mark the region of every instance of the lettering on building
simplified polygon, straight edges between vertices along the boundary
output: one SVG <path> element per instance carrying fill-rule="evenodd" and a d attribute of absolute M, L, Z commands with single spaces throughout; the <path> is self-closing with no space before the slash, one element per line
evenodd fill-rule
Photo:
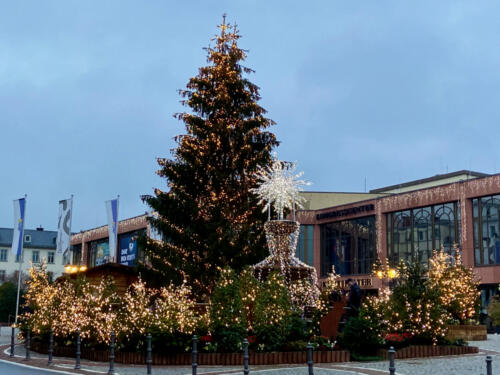
<path fill-rule="evenodd" d="M 369 204 L 367 205 L 366 205 L 339 210 L 332 211 L 324 213 L 318 214 L 317 214 L 315 219 L 320 220 L 328 218 L 335 218 L 340 217 L 347 216 L 360 213 L 373 211 L 375 209 L 374 204 Z"/>

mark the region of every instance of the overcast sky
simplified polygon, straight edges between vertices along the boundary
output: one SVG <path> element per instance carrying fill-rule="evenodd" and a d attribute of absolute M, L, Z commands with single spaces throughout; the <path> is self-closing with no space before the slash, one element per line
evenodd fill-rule
<path fill-rule="evenodd" d="M 206 48 L 225 12 L 230 22 L 236 22 L 241 32 L 240 46 L 249 50 L 246 65 L 257 72 L 249 78 L 261 87 L 262 105 L 277 125 L 272 128 L 282 145 L 277 149 L 280 159 L 296 161 L 305 178 L 313 182 L 308 191 L 364 191 L 366 178 L 367 190 L 462 169 L 496 174 L 500 165 L 500 22 L 500 3 L 495 1 L 286 1 L 159 1 L 68 1 L 2 1 L 0 13 L 0 150 L 2 165 L 0 188 L 0 227 L 13 227 L 12 200 L 28 194 L 26 228 L 41 226 L 55 231 L 57 224 L 58 201 L 74 194 L 73 231 L 106 224 L 104 201 L 120 194 L 120 218 L 142 214 L 147 208 L 140 202 L 140 195 L 152 193 L 152 188 L 166 186 L 156 175 L 156 157 L 169 157 L 175 135 L 185 132 L 181 124 L 171 116 L 181 109 L 178 92 L 206 61 Z"/>

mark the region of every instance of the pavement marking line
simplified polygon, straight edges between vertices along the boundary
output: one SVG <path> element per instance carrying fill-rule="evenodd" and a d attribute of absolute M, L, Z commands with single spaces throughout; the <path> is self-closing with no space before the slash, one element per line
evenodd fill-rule
<path fill-rule="evenodd" d="M 297 369 L 308 369 L 308 367 L 302 366 L 298 366 L 296 367 L 283 367 L 268 369 L 255 370 L 251 370 L 251 373 L 259 373 L 273 371 L 277 371 L 284 370 L 282 371 Z M 336 371 L 340 371 L 354 374 L 359 375 L 365 375 L 365 374 L 358 372 L 341 369 L 333 369 L 320 367 L 316 367 L 314 368 L 319 369 L 331 372 Z M 199 373 L 199 375 L 212 374 L 210 373 L 225 374 L 241 373 L 241 370 L 229 370 L 226 372 L 219 371 L 211 372 L 207 372 Z M 184 374 L 187 375 L 192 375 L 190 374 Z M 395 374 L 398 375 L 403 375 L 401 374 Z M 383 371 L 377 370 L 381 372 Z"/>
<path fill-rule="evenodd" d="M 335 371 L 340 371 L 354 374 L 359 375 L 366 375 L 366 373 L 365 373 L 354 371 L 342 369 L 330 369 L 326 368 L 316 367 L 318 369 Z M 377 370 L 377 372 L 380 372 L 385 374 L 386 372 L 381 371 Z M 402 375 L 400 374 L 394 374 L 397 375 Z"/>
<path fill-rule="evenodd" d="M 82 371 L 101 374 L 105 374 L 109 373 L 107 371 L 103 372 L 102 371 L 92 370 L 85 368 L 82 367 L 80 370 Z M 57 364 L 53 366 L 57 367 L 70 369 L 74 369 L 74 366 L 64 365 L 57 365 Z M 115 375 L 119 375 L 119 373 L 115 372 Z"/>
<path fill-rule="evenodd" d="M 383 370 L 374 368 L 364 367 L 351 366 L 347 365 L 336 365 L 334 366 L 349 368 L 359 370 L 366 370 L 380 372 L 385 374 L 386 372 L 387 374 L 388 368 L 387 370 Z M 404 374 L 396 372 L 395 371 L 395 375 L 404 375 Z"/>
<path fill-rule="evenodd" d="M 199 375 L 219 374 L 235 374 L 243 372 L 240 370 L 223 370 L 221 371 L 216 371 L 204 372 L 200 372 Z M 183 375 L 192 375 L 192 372 L 188 373 Z"/>
<path fill-rule="evenodd" d="M 0 363 L 4 363 L 18 366 L 32 369 L 41 370 L 39 371 L 53 372 L 63 374 L 71 375 L 75 375 L 75 373 L 74 372 L 70 372 L 58 370 L 48 369 L 40 367 L 33 366 L 5 360 L 1 359 L 0 358 Z"/>
<path fill-rule="evenodd" d="M 4 354 L 11 356 L 10 355 L 10 347 L 9 347 L 4 350 Z M 14 354 L 14 357 L 23 358 L 25 357 L 23 356 L 22 356 Z"/>

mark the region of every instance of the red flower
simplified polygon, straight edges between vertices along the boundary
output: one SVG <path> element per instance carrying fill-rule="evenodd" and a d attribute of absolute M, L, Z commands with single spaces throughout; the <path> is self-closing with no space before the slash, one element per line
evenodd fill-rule
<path fill-rule="evenodd" d="M 205 342 L 212 342 L 212 340 L 213 340 L 211 335 L 209 334 L 205 335 L 200 338 L 200 341 Z"/>
<path fill-rule="evenodd" d="M 251 344 L 255 343 L 257 340 L 255 335 L 251 335 L 253 336 L 248 336 L 247 339 L 248 343 Z"/>

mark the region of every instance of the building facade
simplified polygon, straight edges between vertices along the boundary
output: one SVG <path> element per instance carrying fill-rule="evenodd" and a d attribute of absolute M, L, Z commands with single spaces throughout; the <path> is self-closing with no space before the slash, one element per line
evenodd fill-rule
<path fill-rule="evenodd" d="M 423 263 L 427 262 L 433 250 L 442 248 L 452 253 L 455 244 L 461 252 L 464 264 L 473 268 L 481 283 L 483 305 L 497 289 L 500 281 L 500 176 L 467 171 L 461 171 L 371 191 L 365 198 L 330 207 L 299 211 L 296 219 L 302 224 L 298 256 L 316 267 L 320 280 L 324 279 L 334 266 L 336 272 L 344 278 L 356 278 L 363 289 L 378 289 L 383 281 L 372 275 L 374 261 L 387 259 L 391 265 L 397 265 L 400 260 L 408 260 L 415 257 Z M 378 194 L 375 198 L 368 195 Z"/>
<path fill-rule="evenodd" d="M 28 229 L 24 231 L 23 253 L 21 257 L 14 256 L 11 252 L 13 229 L 9 228 L 0 228 L 0 283 L 10 280 L 17 282 L 17 277 L 21 260 L 21 267 L 23 278 L 27 276 L 29 270 L 32 264 L 38 264 L 45 260 L 47 265 L 47 271 L 50 279 L 54 279 L 63 274 L 65 261 L 62 255 L 56 254 L 56 245 L 57 231 L 47 231 L 40 227 L 35 230 Z"/>
<path fill-rule="evenodd" d="M 73 234 L 71 237 L 72 259 L 72 264 L 77 265 L 82 265 L 91 268 L 109 263 L 110 254 L 108 230 L 107 225 L 103 226 Z M 136 217 L 131 218 L 120 221 L 118 225 L 118 237 L 116 253 L 117 255 L 116 263 L 127 266 L 131 266 L 135 265 L 136 261 L 143 256 L 137 240 L 140 235 L 149 234 L 149 226 L 147 222 L 147 215 L 141 215 Z"/>

